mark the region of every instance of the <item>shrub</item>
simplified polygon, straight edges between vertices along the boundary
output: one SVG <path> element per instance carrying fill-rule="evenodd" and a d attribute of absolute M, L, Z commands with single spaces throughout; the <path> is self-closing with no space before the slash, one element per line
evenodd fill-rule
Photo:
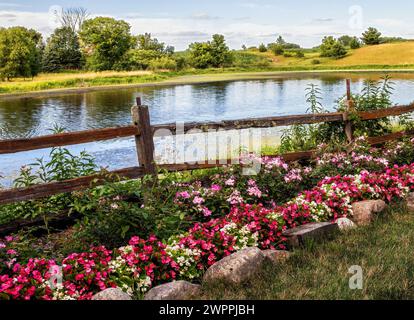
<path fill-rule="evenodd" d="M 259 47 L 259 52 L 263 52 L 261 53 L 267 52 L 267 46 L 266 48 L 265 44 L 262 43 Z"/>
<path fill-rule="evenodd" d="M 324 38 L 320 47 L 321 57 L 328 57 L 339 58 L 344 57 L 347 53 L 347 52 L 343 44 L 338 41 L 331 36 Z"/>
<path fill-rule="evenodd" d="M 162 58 L 158 58 L 151 61 L 149 65 L 149 69 L 154 70 L 177 70 L 177 64 L 176 60 L 173 59 L 168 57 L 160 57 Z"/>

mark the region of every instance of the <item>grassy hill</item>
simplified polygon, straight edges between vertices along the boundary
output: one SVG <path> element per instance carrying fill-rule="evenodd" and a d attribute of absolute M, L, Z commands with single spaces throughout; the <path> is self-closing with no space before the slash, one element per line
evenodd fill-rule
<path fill-rule="evenodd" d="M 393 43 L 364 47 L 354 51 L 346 57 L 338 60 L 333 63 L 337 65 L 345 66 L 354 65 L 410 65 L 414 64 L 414 41 L 409 41 L 405 42 Z"/>
<path fill-rule="evenodd" d="M 325 67 L 329 68 L 336 67 L 347 68 L 357 66 L 388 66 L 414 66 L 414 41 L 407 41 L 405 42 L 400 42 L 384 44 L 373 46 L 368 46 L 358 49 L 349 51 L 347 56 L 341 59 L 324 58 L 320 57 L 318 52 L 309 50 L 305 52 L 305 57 L 303 58 L 276 56 L 270 52 L 261 53 L 253 50 L 248 52 L 263 58 L 266 57 L 273 67 L 279 68 L 284 67 L 293 67 L 291 68 L 308 67 L 313 66 L 318 69 Z M 316 59 L 320 63 L 314 64 Z"/>

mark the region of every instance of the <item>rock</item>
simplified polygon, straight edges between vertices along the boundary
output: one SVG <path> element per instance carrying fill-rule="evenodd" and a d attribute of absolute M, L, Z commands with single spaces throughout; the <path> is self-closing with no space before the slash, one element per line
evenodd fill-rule
<path fill-rule="evenodd" d="M 92 300 L 111 300 L 113 301 L 117 300 L 121 301 L 132 300 L 130 296 L 118 288 L 110 288 L 95 294 L 92 298 Z"/>
<path fill-rule="evenodd" d="M 357 225 L 367 225 L 371 223 L 374 217 L 375 213 L 379 213 L 385 210 L 387 206 L 385 202 L 381 200 L 366 200 L 368 201 L 357 202 L 352 205 L 353 212 L 352 219 Z"/>
<path fill-rule="evenodd" d="M 294 247 L 302 246 L 308 241 L 317 241 L 321 239 L 325 238 L 339 230 L 338 225 L 333 223 L 327 222 L 322 223 L 312 223 L 300 226 L 296 228 L 290 229 L 284 232 L 283 234 L 288 240 L 289 246 Z"/>
<path fill-rule="evenodd" d="M 347 218 L 339 218 L 341 219 L 337 219 L 336 223 L 341 231 L 349 230 L 354 228 L 356 227 L 355 223 L 351 220 Z"/>
<path fill-rule="evenodd" d="M 195 296 L 199 295 L 201 291 L 201 286 L 199 285 L 192 284 L 186 281 L 175 281 L 169 283 L 158 286 L 153 288 L 145 294 L 144 300 L 188 300 Z"/>
<path fill-rule="evenodd" d="M 409 194 L 406 199 L 407 207 L 408 211 L 410 212 L 414 212 L 414 193 L 409 193 Z"/>
<path fill-rule="evenodd" d="M 263 252 L 259 249 L 255 247 L 247 248 L 222 259 L 208 269 L 204 276 L 203 281 L 207 283 L 211 282 L 220 281 L 236 284 L 240 284 L 254 276 L 262 267 L 265 259 Z"/>
<path fill-rule="evenodd" d="M 291 256 L 291 253 L 287 251 L 281 250 L 264 250 L 266 251 L 262 251 L 264 255 L 266 260 L 275 264 L 277 264 L 286 260 Z"/>

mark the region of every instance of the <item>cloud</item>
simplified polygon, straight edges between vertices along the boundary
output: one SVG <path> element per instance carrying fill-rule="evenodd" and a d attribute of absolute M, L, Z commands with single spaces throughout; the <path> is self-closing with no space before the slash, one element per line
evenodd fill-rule
<path fill-rule="evenodd" d="M 335 20 L 332 18 L 316 18 L 318 19 L 314 19 L 313 22 L 325 23 L 326 22 L 332 22 Z"/>
<path fill-rule="evenodd" d="M 191 19 L 202 20 L 218 20 L 223 19 L 222 17 L 214 16 L 212 16 L 206 13 L 195 13 L 190 17 Z"/>
<path fill-rule="evenodd" d="M 372 20 L 373 24 L 374 24 L 381 27 L 398 28 L 406 26 L 406 23 L 402 20 L 393 19 L 385 18 L 377 18 L 379 19 L 374 19 Z"/>

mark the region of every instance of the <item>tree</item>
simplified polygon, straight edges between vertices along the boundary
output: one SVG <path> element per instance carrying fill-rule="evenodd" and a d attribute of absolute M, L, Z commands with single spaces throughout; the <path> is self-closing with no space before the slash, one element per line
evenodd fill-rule
<path fill-rule="evenodd" d="M 340 37 L 339 36 L 338 40 L 340 43 L 346 47 L 350 47 L 351 42 L 353 39 L 354 38 L 348 35 L 345 35 Z"/>
<path fill-rule="evenodd" d="M 380 42 L 381 38 L 381 34 L 376 28 L 370 27 L 369 26 L 368 30 L 363 33 L 361 38 L 363 42 L 367 45 L 378 45 Z"/>
<path fill-rule="evenodd" d="M 83 59 L 77 34 L 69 27 L 63 27 L 55 30 L 55 31 L 48 40 L 43 57 L 43 70 L 47 72 L 55 72 L 64 69 L 78 69 L 82 67 Z"/>
<path fill-rule="evenodd" d="M 275 54 L 273 55 L 283 55 L 285 50 L 284 51 L 284 46 L 280 44 L 274 43 L 269 45 L 269 49 Z"/>
<path fill-rule="evenodd" d="M 56 13 L 57 17 L 61 23 L 62 27 L 66 27 L 70 28 L 73 32 L 77 33 L 81 28 L 84 22 L 88 19 L 89 15 L 87 9 L 80 7 L 76 8 L 72 8 L 64 9 L 59 13 Z"/>
<path fill-rule="evenodd" d="M 340 58 L 346 55 L 348 53 L 347 52 L 343 44 L 338 41 L 338 40 L 331 36 L 329 36 L 323 39 L 321 47 L 320 45 L 321 56 L 323 57 L 327 57 Z"/>
<path fill-rule="evenodd" d="M 357 37 L 353 37 L 350 43 L 350 48 L 353 49 L 357 49 L 361 47 L 361 44 L 358 38 Z"/>
<path fill-rule="evenodd" d="M 212 41 L 204 42 L 201 43 L 199 42 L 194 43 L 189 46 L 189 59 L 192 65 L 196 68 L 205 68 L 212 67 L 216 68 L 220 67 L 224 67 L 232 64 L 234 58 L 233 55 L 226 44 L 224 36 L 216 34 L 213 37 Z"/>
<path fill-rule="evenodd" d="M 41 66 L 42 44 L 42 38 L 41 34 L 32 29 L 27 29 L 23 27 L 14 27 L 6 29 L 0 29 L 0 77 L 9 80 L 15 77 L 34 77 L 40 70 Z"/>
<path fill-rule="evenodd" d="M 286 41 L 284 40 L 282 36 L 279 36 L 276 41 L 276 45 L 277 44 L 281 46 L 285 46 L 286 45 Z"/>
<path fill-rule="evenodd" d="M 223 35 L 215 34 L 214 36 L 213 34 L 213 39 L 211 42 L 211 47 L 213 59 L 213 67 L 219 68 L 220 67 L 224 67 L 232 64 L 234 58 L 227 45 L 225 41 L 225 39 Z"/>
<path fill-rule="evenodd" d="M 133 39 L 130 32 L 130 25 L 126 22 L 122 20 L 116 20 L 112 18 L 102 17 L 98 17 L 94 19 L 86 20 L 83 24 L 79 34 L 83 50 L 88 57 L 88 66 L 95 70 L 110 70 L 114 68 L 114 66 L 122 60 L 124 56 L 133 45 Z"/>
<path fill-rule="evenodd" d="M 262 43 L 259 47 L 259 52 L 267 52 L 267 46 L 266 48 L 265 44 Z"/>

